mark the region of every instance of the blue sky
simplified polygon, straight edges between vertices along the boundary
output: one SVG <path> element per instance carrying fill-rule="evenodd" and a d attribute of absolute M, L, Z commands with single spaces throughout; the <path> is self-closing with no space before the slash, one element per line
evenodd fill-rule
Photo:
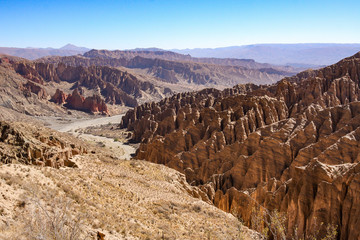
<path fill-rule="evenodd" d="M 0 0 L 0 16 L 1 26 L 0 47 L 60 47 L 68 43 L 90 48 L 105 49 L 126 49 L 140 47 L 157 47 L 166 49 L 179 48 L 210 48 L 262 43 L 360 43 L 360 0 L 344 0 L 340 1 L 324 0 L 221 0 L 214 1 L 189 0 L 124 0 L 52 1 Z"/>

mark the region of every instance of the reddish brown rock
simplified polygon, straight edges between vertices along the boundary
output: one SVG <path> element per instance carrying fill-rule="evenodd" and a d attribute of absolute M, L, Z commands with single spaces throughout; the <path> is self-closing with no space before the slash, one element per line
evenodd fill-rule
<path fill-rule="evenodd" d="M 103 99 L 102 100 L 100 96 L 95 95 L 91 97 L 84 98 L 79 92 L 76 88 L 71 95 L 69 95 L 66 100 L 66 106 L 72 109 L 80 110 L 89 112 L 94 113 L 100 113 L 105 115 L 109 115 L 109 112 L 107 107 Z"/>
<path fill-rule="evenodd" d="M 15 71 L 22 75 L 23 77 L 32 81 L 40 84 L 44 84 L 44 82 L 42 78 L 38 73 L 34 67 L 29 67 L 26 63 L 22 62 L 18 63 L 13 65 L 15 70 Z"/>
<path fill-rule="evenodd" d="M 320 70 L 302 72 L 294 77 L 285 79 L 273 85 L 256 87 L 249 85 L 236 87 L 222 91 L 212 90 L 205 90 L 195 93 L 179 94 L 158 103 L 144 104 L 127 113 L 122 120 L 121 126 L 133 131 L 132 140 L 141 144 L 136 154 L 137 158 L 167 165 L 184 173 L 188 182 L 199 187 L 216 206 L 228 212 L 238 212 L 247 225 L 251 225 L 251 209 L 259 204 L 271 211 L 276 209 L 287 214 L 286 226 L 289 236 L 294 235 L 294 229 L 298 227 L 298 233 L 306 238 L 319 231 L 319 238 L 325 235 L 327 225 L 338 226 L 337 230 L 339 239 L 356 239 L 360 237 L 360 231 L 355 227 L 360 220 L 358 212 L 360 207 L 358 172 L 360 157 L 360 106 L 359 99 L 360 53 Z M 323 222 L 323 226 L 316 228 L 315 218 L 319 225 Z"/>
<path fill-rule="evenodd" d="M 97 240 L 105 240 L 105 234 L 101 233 L 102 232 L 97 232 Z"/>
<path fill-rule="evenodd" d="M 91 97 L 87 97 L 84 101 L 83 106 L 84 109 L 88 109 L 90 112 L 94 113 L 99 112 L 105 115 L 109 115 L 109 112 L 107 107 L 103 99 L 101 99 L 101 97 L 97 95 L 95 95 Z"/>
<path fill-rule="evenodd" d="M 140 81 L 134 76 L 126 72 L 113 68 L 102 66 L 93 66 L 85 67 L 79 66 L 75 67 L 66 65 L 63 63 L 52 64 L 39 62 L 15 61 L 12 65 L 15 71 L 24 77 L 40 84 L 53 81 L 59 83 L 63 81 L 74 84 L 74 87 L 85 87 L 89 89 L 100 89 L 100 93 L 106 101 L 112 104 L 116 104 L 134 107 L 138 104 L 136 98 L 142 98 L 142 91 L 152 94 L 159 94 L 157 90 L 152 83 L 148 82 Z"/>
<path fill-rule="evenodd" d="M 78 89 L 76 89 L 71 93 L 73 94 L 69 94 L 66 100 L 67 103 L 66 106 L 72 109 L 80 110 L 84 110 L 84 102 L 85 98 L 79 93 Z"/>
<path fill-rule="evenodd" d="M 51 98 L 51 102 L 52 101 L 58 104 L 64 104 L 66 102 L 67 96 L 64 92 L 58 89 L 57 89 L 55 93 Z"/>

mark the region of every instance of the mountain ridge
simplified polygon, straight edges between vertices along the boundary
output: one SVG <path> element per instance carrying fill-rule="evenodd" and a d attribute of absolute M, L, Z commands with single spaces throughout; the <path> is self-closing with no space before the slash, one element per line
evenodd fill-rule
<path fill-rule="evenodd" d="M 56 57 L 50 57 L 39 59 L 36 61 L 52 63 L 61 62 L 74 66 L 80 65 L 84 66 L 97 65 L 105 65 L 113 67 L 123 67 L 135 70 L 142 74 L 146 74 L 165 82 L 187 84 L 202 85 L 222 88 L 232 86 L 239 83 L 246 83 L 250 82 L 257 83 L 272 83 L 277 81 L 286 76 L 291 76 L 300 70 L 289 67 L 275 66 L 267 64 L 261 64 L 257 63 L 252 60 L 230 59 L 197 59 L 189 56 L 167 51 L 123 51 L 117 50 L 113 51 L 105 50 L 97 50 L 93 49 L 82 56 Z"/>
<path fill-rule="evenodd" d="M 321 43 L 303 43 L 299 44 L 256 44 L 248 45 L 213 48 L 178 49 L 172 49 L 172 51 L 185 54 L 189 54 L 195 57 L 241 58 L 248 58 L 253 59 L 258 62 L 265 63 L 296 66 L 299 65 L 309 65 L 318 66 L 334 64 L 341 59 L 354 54 L 360 50 L 360 44 L 343 44 Z"/>
<path fill-rule="evenodd" d="M 27 48 L 5 47 L 0 47 L 0 54 L 4 54 L 18 57 L 25 58 L 29 60 L 34 60 L 42 57 L 58 55 L 59 56 L 68 56 L 80 54 L 85 53 L 85 52 L 90 50 L 90 49 L 83 47 L 78 47 L 74 45 L 70 44 L 68 44 L 60 48 Z"/>

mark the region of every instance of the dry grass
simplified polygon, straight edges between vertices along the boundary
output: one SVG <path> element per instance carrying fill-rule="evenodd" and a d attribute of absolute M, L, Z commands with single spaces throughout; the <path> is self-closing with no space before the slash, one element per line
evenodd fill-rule
<path fill-rule="evenodd" d="M 68 168 L 57 169 L 15 164 L 0 166 L 0 187 L 2 194 L 0 201 L 0 239 L 20 239 L 25 236 L 29 239 L 39 239 L 40 233 L 47 237 L 43 239 L 93 239 L 98 231 L 103 232 L 106 239 L 229 239 L 250 238 L 251 231 L 239 231 L 242 227 L 236 218 L 200 200 L 190 196 L 185 189 L 191 187 L 185 184 L 184 176 L 177 172 L 164 166 L 141 161 L 114 160 L 100 153 L 99 155 L 93 154 L 78 156 L 74 159 L 80 167 L 76 169 Z M 69 226 L 78 226 L 75 230 Z"/>

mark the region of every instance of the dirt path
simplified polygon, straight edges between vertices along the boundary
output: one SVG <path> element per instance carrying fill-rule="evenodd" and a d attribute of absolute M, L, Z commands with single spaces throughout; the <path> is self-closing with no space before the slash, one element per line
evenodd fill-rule
<path fill-rule="evenodd" d="M 43 119 L 47 124 L 51 128 L 61 132 L 67 132 L 72 134 L 79 138 L 102 147 L 109 149 L 116 156 L 120 159 L 131 159 L 131 154 L 135 153 L 136 149 L 132 146 L 125 144 L 120 141 L 115 141 L 114 139 L 105 137 L 97 136 L 89 134 L 79 133 L 79 131 L 88 127 L 93 127 L 102 125 L 113 124 L 119 124 L 123 115 L 116 115 L 109 117 L 104 117 L 88 119 L 77 119 L 73 118 L 65 119 Z"/>

